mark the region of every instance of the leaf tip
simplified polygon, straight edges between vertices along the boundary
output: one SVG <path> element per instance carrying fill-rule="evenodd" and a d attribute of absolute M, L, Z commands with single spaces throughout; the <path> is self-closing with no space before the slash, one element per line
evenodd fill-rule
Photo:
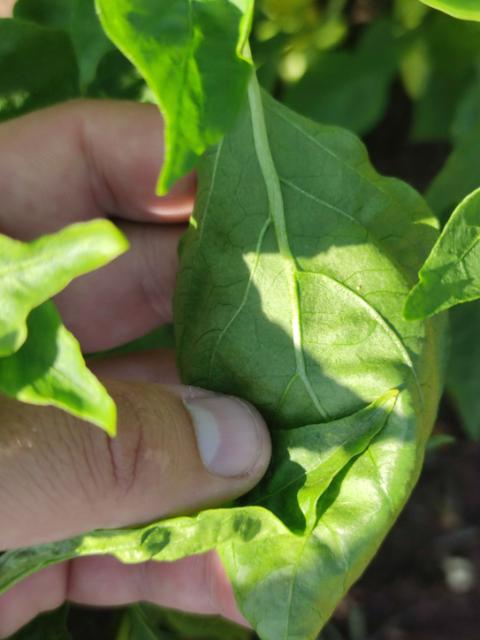
<path fill-rule="evenodd" d="M 168 171 L 163 167 L 157 181 L 156 190 L 156 194 L 161 197 L 167 195 L 173 185 L 173 183 Z"/>

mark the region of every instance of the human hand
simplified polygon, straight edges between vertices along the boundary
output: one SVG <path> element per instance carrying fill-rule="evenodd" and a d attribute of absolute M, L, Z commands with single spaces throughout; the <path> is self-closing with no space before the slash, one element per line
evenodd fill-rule
<path fill-rule="evenodd" d="M 240 401 L 181 387 L 171 352 L 159 351 L 149 354 L 115 357 L 95 365 L 97 372 L 116 381 L 105 382 L 119 409 L 119 436 L 111 441 L 103 432 L 54 409 L 28 406 L 0 397 L 0 551 L 40 544 L 100 528 L 118 528 L 217 504 L 243 494 L 258 482 L 268 463 L 271 448 L 267 430 L 257 411 Z M 193 203 L 194 178 L 185 178 L 166 198 L 155 197 L 154 187 L 162 156 L 162 125 L 157 110 L 152 106 L 109 102 L 75 102 L 28 115 L 0 126 L 0 232 L 27 241 L 71 223 L 105 215 L 115 216 L 131 244 L 131 250 L 106 268 L 77 280 L 56 299 L 60 312 L 87 352 L 108 349 L 138 337 L 171 318 L 171 301 L 177 266 L 177 243 Z M 27 579 L 0 597 L 0 638 L 7 637 L 39 613 L 58 607 L 66 599 L 76 603 L 113 606 L 141 600 L 197 613 L 218 613 L 239 622 L 245 622 L 236 607 L 231 588 L 215 553 L 171 563 L 151 563 L 125 567 L 112 558 L 85 558 L 51 567 Z"/>

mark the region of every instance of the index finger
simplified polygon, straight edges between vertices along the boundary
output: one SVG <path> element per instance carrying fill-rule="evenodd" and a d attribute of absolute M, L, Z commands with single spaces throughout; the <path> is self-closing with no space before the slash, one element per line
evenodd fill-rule
<path fill-rule="evenodd" d="M 71 223 L 111 214 L 128 220 L 153 222 L 185 220 L 192 208 L 195 186 L 193 176 L 189 176 L 177 184 L 169 195 L 161 198 L 155 195 L 156 180 L 163 161 L 163 122 L 158 110 L 152 105 L 110 101 L 78 101 L 39 111 L 0 125 L 0 192 L 3 198 L 0 213 L 0 228 L 3 233 L 26 240 L 57 230 Z"/>

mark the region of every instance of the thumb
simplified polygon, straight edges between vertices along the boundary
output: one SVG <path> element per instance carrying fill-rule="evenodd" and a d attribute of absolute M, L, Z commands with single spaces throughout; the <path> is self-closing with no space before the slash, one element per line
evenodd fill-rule
<path fill-rule="evenodd" d="M 51 408 L 33 407 L 2 398 L 0 404 L 0 522 L 8 522 L 9 526 L 0 528 L 0 550 L 38 544 L 65 538 L 98 528 L 115 528 L 151 521 L 165 516 L 189 512 L 235 498 L 251 489 L 265 472 L 270 456 L 270 442 L 267 429 L 259 413 L 250 405 L 240 400 L 188 387 L 116 382 L 106 384 L 119 409 L 119 434 L 113 441 L 98 429 Z"/>

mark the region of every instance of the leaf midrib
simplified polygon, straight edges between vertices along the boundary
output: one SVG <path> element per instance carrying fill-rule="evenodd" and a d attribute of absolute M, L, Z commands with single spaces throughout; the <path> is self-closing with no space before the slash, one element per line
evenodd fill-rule
<path fill-rule="evenodd" d="M 295 288 L 291 287 L 291 291 L 293 295 L 292 308 L 293 315 L 292 328 L 298 373 L 305 385 L 308 392 L 312 399 L 317 397 L 307 376 L 303 354 L 303 344 L 300 320 L 300 308 L 297 279 L 297 273 L 310 273 L 300 268 L 290 247 L 286 225 L 284 202 L 280 176 L 277 171 L 271 150 L 265 119 L 265 112 L 258 82 L 255 77 L 249 85 L 249 100 L 251 111 L 252 126 L 255 146 L 259 163 L 265 182 L 269 204 L 269 210 L 274 226 L 280 253 L 289 264 L 290 280 L 294 282 Z M 411 371 L 420 400 L 423 401 L 423 394 L 414 363 L 401 337 L 385 318 L 361 295 L 329 275 L 318 272 L 309 272 L 315 275 L 323 275 L 349 291 L 353 295 L 365 306 L 390 337 L 400 353 L 402 359 Z M 339 159 L 336 155 L 317 141 L 305 134 L 310 139 L 335 158 Z M 378 191 L 385 193 L 379 186 L 372 183 Z M 357 222 L 369 233 L 368 229 L 359 221 Z M 321 409 L 326 412 L 320 404 Z"/>
<path fill-rule="evenodd" d="M 324 419 L 331 418 L 320 401 L 307 375 L 304 356 L 302 331 L 300 319 L 300 307 L 297 277 L 298 266 L 290 247 L 287 233 L 283 195 L 279 178 L 272 155 L 268 136 L 261 93 L 257 78 L 253 75 L 248 88 L 248 95 L 251 115 L 252 129 L 255 149 L 262 174 L 264 179 L 269 207 L 269 215 L 273 223 L 280 254 L 286 263 L 290 290 L 292 322 L 292 335 L 297 371 L 310 397 L 320 416 Z"/>

